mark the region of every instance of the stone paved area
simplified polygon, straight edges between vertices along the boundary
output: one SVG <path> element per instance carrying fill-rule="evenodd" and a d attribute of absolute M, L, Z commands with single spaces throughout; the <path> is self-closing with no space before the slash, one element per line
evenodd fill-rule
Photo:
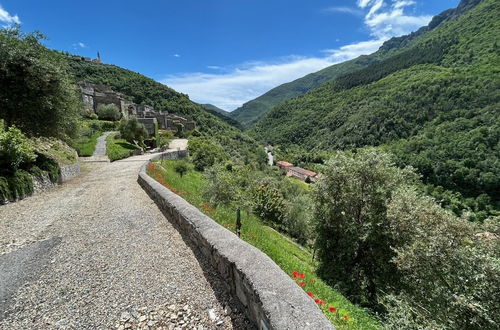
<path fill-rule="evenodd" d="M 52 190 L 19 202 L 0 207 L 0 329 L 106 329 L 110 328 L 207 329 L 248 329 L 247 322 L 238 311 L 238 305 L 231 301 L 218 279 L 217 272 L 208 265 L 203 264 L 187 246 L 179 234 L 160 212 L 156 206 L 136 182 L 139 168 L 150 155 L 142 155 L 111 163 L 84 163 L 82 175 Z"/>

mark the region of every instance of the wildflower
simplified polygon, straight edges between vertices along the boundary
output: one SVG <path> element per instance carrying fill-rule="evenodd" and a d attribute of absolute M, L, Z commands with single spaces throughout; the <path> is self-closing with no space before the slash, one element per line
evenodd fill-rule
<path fill-rule="evenodd" d="M 306 283 L 305 282 L 301 282 L 298 284 L 302 287 L 306 286 Z"/>
<path fill-rule="evenodd" d="M 298 273 L 299 272 L 295 271 L 293 273 L 293 278 L 297 278 L 298 277 Z"/>
<path fill-rule="evenodd" d="M 302 274 L 299 274 L 300 279 L 304 279 L 305 278 L 305 274 L 304 273 L 300 273 Z"/>
<path fill-rule="evenodd" d="M 344 315 L 344 319 L 346 320 L 350 318 L 349 317 L 348 315 Z"/>
<path fill-rule="evenodd" d="M 331 311 L 329 312 L 335 312 L 338 310 L 334 307 L 330 306 L 328 309 Z"/>
<path fill-rule="evenodd" d="M 307 292 L 308 296 L 310 296 L 311 298 L 315 295 L 311 292 Z"/>
<path fill-rule="evenodd" d="M 320 299 L 315 299 L 315 303 L 319 305 L 323 305 L 324 303 L 324 301 Z"/>

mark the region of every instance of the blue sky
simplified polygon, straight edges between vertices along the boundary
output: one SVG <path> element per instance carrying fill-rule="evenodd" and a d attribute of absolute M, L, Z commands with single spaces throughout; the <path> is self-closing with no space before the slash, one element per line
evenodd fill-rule
<path fill-rule="evenodd" d="M 48 36 L 47 47 L 91 57 L 99 51 L 105 63 L 115 64 L 146 75 L 189 95 L 194 101 L 214 104 L 226 110 L 232 110 L 276 86 L 319 70 L 329 65 L 375 51 L 388 38 L 410 32 L 427 23 L 433 15 L 457 5 L 460 0 L 317 0 L 313 1 L 283 0 L 184 0 L 180 1 L 160 0 L 132 1 L 107 0 L 67 1 L 0 0 L 0 26 L 21 22 L 24 31 L 40 30 Z"/>

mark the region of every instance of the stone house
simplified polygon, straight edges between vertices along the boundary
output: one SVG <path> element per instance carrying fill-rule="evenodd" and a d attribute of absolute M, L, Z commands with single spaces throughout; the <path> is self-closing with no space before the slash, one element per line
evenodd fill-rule
<path fill-rule="evenodd" d="M 279 169 L 284 171 L 287 172 L 288 172 L 289 169 L 293 167 L 293 164 L 290 163 L 285 161 L 279 161 L 276 163 Z"/>
<path fill-rule="evenodd" d="M 291 167 L 287 172 L 286 176 L 289 177 L 293 177 L 303 181 L 307 181 L 314 182 L 316 177 L 318 174 L 315 172 L 311 171 L 298 167 Z"/>

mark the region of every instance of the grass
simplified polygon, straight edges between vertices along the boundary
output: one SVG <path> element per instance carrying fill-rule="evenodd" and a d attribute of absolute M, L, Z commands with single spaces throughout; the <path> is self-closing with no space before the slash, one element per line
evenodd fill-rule
<path fill-rule="evenodd" d="M 314 293 L 314 298 L 324 300 L 324 304 L 321 308 L 328 319 L 339 328 L 346 329 L 380 329 L 381 325 L 368 311 L 351 303 L 339 293 L 316 276 L 317 263 L 312 259 L 312 251 L 299 245 L 286 236 L 263 224 L 261 220 L 251 213 L 242 212 L 242 233 L 241 238 L 264 252 L 280 266 L 291 277 L 294 271 L 305 274 L 305 291 Z M 202 195 L 205 179 L 202 173 L 192 170 L 184 174 L 182 178 L 173 168 L 176 161 L 166 160 L 162 162 L 156 162 L 155 169 L 148 169 L 148 173 L 153 177 L 162 176 L 165 186 L 188 201 L 217 222 L 231 231 L 235 232 L 235 211 L 226 207 L 220 207 L 213 209 L 208 206 Z M 329 305 L 339 310 L 334 314 L 328 310 Z M 348 315 L 349 319 L 345 321 L 343 315 Z"/>
<path fill-rule="evenodd" d="M 102 131 L 98 131 L 89 136 L 83 136 L 77 140 L 75 144 L 75 148 L 77 152 L 80 157 L 89 157 L 93 155 L 97 142 L 97 138 L 102 135 Z"/>
<path fill-rule="evenodd" d="M 129 143 L 123 139 L 115 139 L 115 134 L 112 134 L 107 137 L 107 143 L 106 152 L 109 159 L 113 161 L 126 158 L 131 156 L 134 151 L 140 149 L 137 146 Z"/>

